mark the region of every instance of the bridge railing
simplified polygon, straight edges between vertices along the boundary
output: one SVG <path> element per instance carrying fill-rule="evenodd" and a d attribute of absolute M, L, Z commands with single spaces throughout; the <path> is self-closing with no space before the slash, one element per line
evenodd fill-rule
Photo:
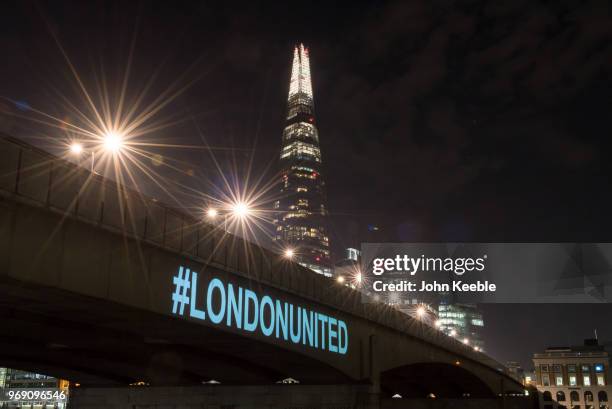
<path fill-rule="evenodd" d="M 433 328 L 408 316 L 389 306 L 382 304 L 363 304 L 360 293 L 301 266 L 283 259 L 278 254 L 244 240 L 183 212 L 165 205 L 74 164 L 11 137 L 0 134 L 0 195 L 45 208 L 69 218 L 77 219 L 189 257 L 201 262 L 256 279 L 261 282 L 342 311 L 403 332 L 418 339 L 455 352 L 460 351 L 463 355 L 497 370 L 503 370 L 503 365 Z"/>

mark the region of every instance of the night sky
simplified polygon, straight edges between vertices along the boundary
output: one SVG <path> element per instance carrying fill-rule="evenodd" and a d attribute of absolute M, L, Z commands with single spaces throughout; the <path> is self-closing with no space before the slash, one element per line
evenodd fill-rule
<path fill-rule="evenodd" d="M 310 47 L 315 104 L 331 214 L 333 246 L 337 253 L 347 246 L 359 246 L 362 241 L 551 241 L 610 241 L 612 234 L 609 151 L 612 126 L 612 11 L 607 1 L 419 1 L 389 2 L 279 2 L 163 2 L 52 2 L 4 2 L 0 19 L 0 131 L 27 138 L 53 151 L 67 138 L 64 131 L 32 122 L 34 108 L 71 122 L 79 119 L 65 101 L 81 106 L 83 100 L 60 46 L 86 85 L 96 95 L 101 82 L 115 97 L 133 49 L 128 95 L 137 96 L 152 78 L 146 102 L 172 86 L 186 88 L 153 118 L 168 126 L 143 136 L 149 141 L 195 147 L 156 149 L 175 170 L 159 165 L 157 171 L 168 181 L 204 191 L 220 179 L 209 152 L 199 147 L 212 146 L 222 169 L 242 180 L 249 170 L 253 179 L 274 180 L 281 139 L 293 44 L 303 42 Z M 487 351 L 501 360 L 518 360 L 528 365 L 530 354 L 550 345 L 579 343 L 597 328 L 601 339 L 612 339 L 612 308 L 607 306 L 485 305 Z M 141 189 L 154 189 L 151 182 L 144 180 Z M 367 231 L 371 224 L 381 228 L 376 234 Z"/>

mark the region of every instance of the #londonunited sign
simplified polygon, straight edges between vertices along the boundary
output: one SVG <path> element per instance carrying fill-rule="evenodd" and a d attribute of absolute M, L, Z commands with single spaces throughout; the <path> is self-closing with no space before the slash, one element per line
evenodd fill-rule
<path fill-rule="evenodd" d="M 217 326 L 224 326 L 248 333 L 257 333 L 289 343 L 301 345 L 305 347 L 323 350 L 342 355 L 347 353 L 349 342 L 347 324 L 341 319 L 265 294 L 259 294 L 252 290 L 224 280 L 218 277 L 213 277 L 207 282 L 198 282 L 198 273 L 180 265 L 177 274 L 173 277 L 172 314 L 208 322 Z"/>

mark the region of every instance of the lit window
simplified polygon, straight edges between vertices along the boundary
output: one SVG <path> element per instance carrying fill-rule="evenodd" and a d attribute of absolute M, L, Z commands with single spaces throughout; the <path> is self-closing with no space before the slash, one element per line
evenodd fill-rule
<path fill-rule="evenodd" d="M 543 374 L 542 377 L 542 385 L 545 386 L 550 386 L 550 379 L 548 374 Z"/>
<path fill-rule="evenodd" d="M 605 381 L 604 376 L 603 374 L 597 374 L 597 385 L 599 386 L 603 386 L 605 385 Z"/>
<path fill-rule="evenodd" d="M 307 122 L 297 122 L 299 123 L 294 123 L 288 126 L 284 129 L 284 136 L 285 140 L 294 139 L 306 139 L 310 138 L 318 142 L 318 135 L 316 127 L 312 124 Z"/>
<path fill-rule="evenodd" d="M 311 215 L 311 213 L 305 210 L 300 210 L 296 212 L 291 212 L 287 213 L 283 219 L 284 220 L 294 218 L 303 218 L 307 217 Z"/>
<path fill-rule="evenodd" d="M 281 154 L 281 159 L 289 157 L 301 159 L 310 159 L 320 163 L 321 159 L 320 148 L 310 143 L 299 141 L 295 141 L 283 147 Z"/>
<path fill-rule="evenodd" d="M 583 385 L 586 386 L 591 386 L 590 376 L 588 375 L 583 375 Z"/>
<path fill-rule="evenodd" d="M 315 170 L 309 167 L 298 165 L 293 165 L 295 166 L 291 166 L 291 170 L 298 171 L 302 171 L 308 173 L 314 173 L 315 171 Z"/>
<path fill-rule="evenodd" d="M 472 325 L 477 326 L 484 326 L 484 321 L 481 319 L 472 319 L 471 322 Z"/>
<path fill-rule="evenodd" d="M 556 374 L 555 378 L 555 382 L 556 386 L 562 386 L 563 384 L 563 379 L 561 375 L 560 374 Z"/>
<path fill-rule="evenodd" d="M 570 375 L 569 378 L 569 386 L 577 386 L 577 379 L 575 375 Z"/>

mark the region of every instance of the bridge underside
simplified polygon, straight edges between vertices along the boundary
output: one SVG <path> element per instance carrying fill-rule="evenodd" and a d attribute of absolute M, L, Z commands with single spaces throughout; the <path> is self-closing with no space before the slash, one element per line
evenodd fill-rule
<path fill-rule="evenodd" d="M 359 383 L 326 364 L 287 350 L 250 339 L 183 320 L 139 310 L 102 300 L 42 286 L 27 285 L 7 278 L 0 279 L 0 366 L 4 366 L 57 376 L 85 386 L 124 386 L 141 380 L 152 385 L 200 385 L 205 381 L 216 380 L 225 385 L 270 385 L 289 377 L 299 380 L 301 384 L 334 385 Z M 382 395 L 389 397 L 398 394 L 405 398 L 425 398 L 432 392 L 437 398 L 494 397 L 493 393 L 483 382 L 463 368 L 446 364 L 426 363 L 403 366 L 381 374 L 380 383 Z"/>
<path fill-rule="evenodd" d="M 496 396 L 487 385 L 480 379 L 464 369 L 459 365 L 453 365 L 438 363 L 418 363 L 397 368 L 381 374 L 381 386 L 384 393 L 390 396 L 397 394 L 404 398 L 426 398 L 430 397 L 441 398 L 488 398 Z"/>
<path fill-rule="evenodd" d="M 323 363 L 290 351 L 225 332 L 170 317 L 131 308 L 114 303 L 45 287 L 28 285 L 5 278 L 0 279 L 0 366 L 29 370 L 56 376 L 86 385 L 124 385 L 137 381 L 144 381 L 154 385 L 195 385 L 212 379 L 227 384 L 269 384 L 290 377 L 306 384 L 335 384 L 351 382 L 345 375 Z"/>

